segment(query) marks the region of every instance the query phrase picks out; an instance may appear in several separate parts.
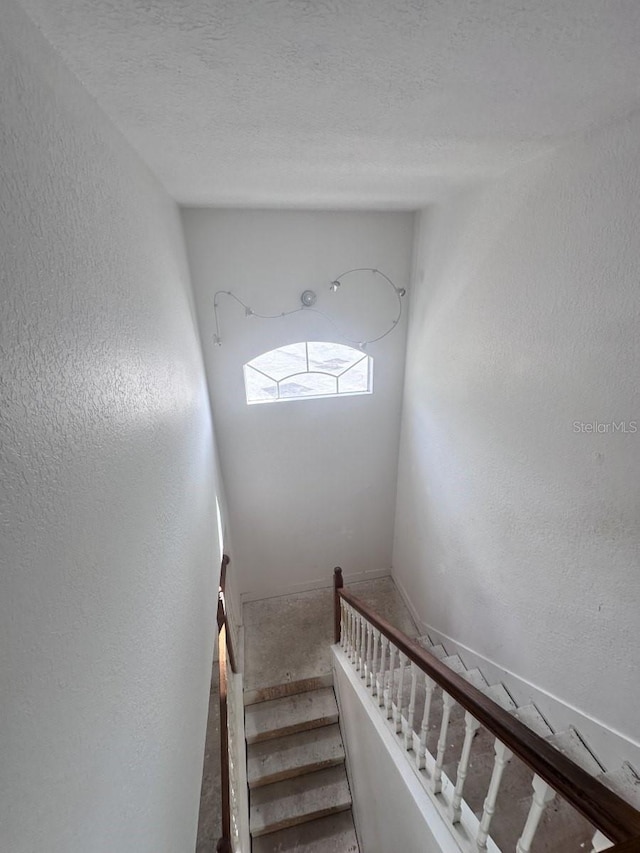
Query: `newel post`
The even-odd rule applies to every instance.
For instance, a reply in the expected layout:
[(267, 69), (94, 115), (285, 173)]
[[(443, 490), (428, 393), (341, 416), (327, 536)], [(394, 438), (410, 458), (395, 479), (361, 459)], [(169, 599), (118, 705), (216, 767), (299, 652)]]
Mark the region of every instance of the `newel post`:
[(338, 591), (344, 587), (342, 574), (342, 570), (339, 566), (334, 569), (334, 641), (336, 644), (340, 643), (341, 637), (341, 606), (339, 593)]

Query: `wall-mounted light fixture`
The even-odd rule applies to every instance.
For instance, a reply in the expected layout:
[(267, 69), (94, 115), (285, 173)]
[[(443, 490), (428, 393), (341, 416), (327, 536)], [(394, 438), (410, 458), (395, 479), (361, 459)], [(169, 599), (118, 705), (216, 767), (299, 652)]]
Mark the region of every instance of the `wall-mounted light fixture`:
[(398, 311), (390, 326), (380, 335), (367, 341), (356, 341), (343, 333), (332, 318), (322, 311), (314, 307), (318, 297), (313, 290), (304, 290), (300, 297), (300, 307), (276, 314), (261, 314), (254, 311), (241, 299), (230, 291), (220, 290), (214, 296), (214, 311), (216, 331), (213, 339), (215, 345), (221, 345), (222, 341), (220, 333), (218, 310), (218, 300), (221, 295), (229, 296), (244, 308), (245, 316), (263, 319), (279, 319), (303, 311), (312, 311), (322, 316), (332, 324), (341, 338), (347, 342), (365, 349), (368, 344), (381, 340), (389, 334), (399, 323), (402, 313), (402, 299), (406, 294), (406, 288), (398, 288), (388, 276), (375, 268), (356, 268), (346, 271), (330, 282), (329, 287), (330, 292), (336, 293), (342, 285), (342, 280), (353, 273), (362, 272), (369, 272), (378, 277), (393, 289), (398, 302)]

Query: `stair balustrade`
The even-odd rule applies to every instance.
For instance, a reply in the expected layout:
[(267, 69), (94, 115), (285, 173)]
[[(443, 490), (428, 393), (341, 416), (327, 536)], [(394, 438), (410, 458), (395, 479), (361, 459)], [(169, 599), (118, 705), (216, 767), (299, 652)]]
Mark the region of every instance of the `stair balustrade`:
[[(464, 811), (470, 818), (460, 836), (462, 849), (478, 852), (498, 849), (491, 838), (491, 822), (496, 811), (505, 768), (515, 756), (533, 771), (531, 802), (516, 847), (517, 853), (529, 853), (548, 805), (558, 794), (593, 826), (592, 852), (606, 849), (611, 853), (640, 853), (640, 812), (512, 714), (513, 704), (503, 707), (408, 636), (396, 628), (343, 585), (341, 568), (334, 570), (334, 616), (335, 640), (362, 679), (376, 706), (426, 782), (425, 789), (444, 818), (453, 828), (461, 821)], [(475, 737), (481, 727), (495, 737), (493, 767), (479, 819), (465, 802), (465, 785), (472, 757)], [(445, 757), (451, 745), (448, 733), (452, 712), (459, 707), (463, 709), (464, 735), (454, 779), (448, 779), (445, 770)], [(434, 695), (438, 689), (441, 693), (439, 733), (434, 751), (429, 750)], [(422, 713), (416, 720), (416, 696), (419, 688), (423, 697)], [(405, 702), (407, 666), (410, 672), (409, 692)], [(469, 825), (473, 828), (472, 840), (468, 835)]]

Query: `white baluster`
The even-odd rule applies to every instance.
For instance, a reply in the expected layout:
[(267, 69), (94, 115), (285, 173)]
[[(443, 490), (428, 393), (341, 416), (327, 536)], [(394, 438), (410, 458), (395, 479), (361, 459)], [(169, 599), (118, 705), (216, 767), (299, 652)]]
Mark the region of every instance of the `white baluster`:
[(366, 625), (366, 654), (364, 670), (365, 686), (368, 686), (370, 682), (372, 661), (372, 650), (373, 628), (371, 624), (367, 620)]
[(351, 623), (351, 617), (349, 604), (344, 603), (345, 611), (345, 653), (348, 658), (349, 656), (350, 643)]
[(523, 832), (516, 846), (516, 853), (529, 853), (538, 826), (546, 805), (554, 799), (555, 795), (555, 791), (539, 776), (535, 775), (532, 784), (534, 792), (533, 799)]
[(433, 693), (435, 687), (435, 683), (429, 676), (425, 674), (425, 701), (422, 721), (421, 725), (419, 747), (416, 757), (416, 764), (418, 769), (422, 769), (426, 767), (426, 746)]
[(354, 632), (352, 656), (352, 662), (357, 672), (358, 666), (358, 645), (359, 641), (360, 619), (360, 615), (355, 609), (353, 614), (354, 622)]
[(370, 679), (370, 685), (369, 685), (373, 695), (377, 695), (377, 681), (378, 657), (380, 633), (377, 629), (373, 628), (373, 648), (371, 668)]
[(498, 794), (504, 770), (514, 754), (501, 742), (496, 739), (494, 747), (495, 755), (494, 764), (492, 775), (484, 804), (482, 817), (480, 823), (476, 841), (478, 850), (483, 851), (486, 849), (490, 826), (495, 809)]
[(437, 794), (441, 791), (442, 785), (442, 772), (447, 739), (447, 734), (451, 711), (455, 703), (452, 697), (443, 690), (443, 712), (439, 738), (437, 746), (437, 752), (435, 769), (431, 784), (432, 791)]
[(384, 694), (386, 674), (387, 651), (389, 646), (389, 641), (384, 634), (381, 634), (381, 650), (380, 669), (377, 678), (377, 694), (379, 707), (384, 705)]
[(390, 641), (389, 646), (389, 672), (388, 672), (386, 685), (384, 691), (384, 705), (385, 715), (387, 719), (391, 719), (392, 715), (392, 706), (394, 679), (395, 660), (396, 648)]
[(457, 770), (456, 779), (456, 784), (451, 807), (451, 817), (452, 823), (456, 823), (460, 821), (461, 815), (461, 805), (465, 780), (467, 776), (471, 753), (472, 744), (475, 733), (479, 727), (479, 723), (469, 712), (465, 712), (465, 735)]
[(405, 749), (410, 751), (413, 747), (413, 731), (415, 712), (416, 691), (418, 668), (416, 664), (411, 662), (411, 688), (406, 731), (404, 739)]
[(606, 837), (603, 833), (597, 830), (593, 837), (592, 842), (592, 849), (591, 853), (600, 853), (605, 850), (613, 846), (613, 842)]
[(401, 652), (399, 652), (399, 660), (400, 664), (398, 685), (397, 694), (397, 700), (393, 709), (393, 717), (396, 734), (401, 733), (402, 729), (402, 705), (403, 699), (404, 677), (405, 668), (408, 661), (407, 657)]
[(353, 609), (349, 604), (348, 609), (348, 639), (347, 654), (350, 661), (354, 660), (353, 659), (354, 631), (354, 613)]
[(342, 649), (346, 649), (347, 645), (347, 619), (346, 606), (344, 600), (340, 599), (341, 615), (341, 624), (340, 641)]
[(368, 623), (362, 615), (360, 617), (360, 632), (359, 655), (359, 665), (358, 669), (360, 673), (361, 678), (365, 678), (366, 652), (366, 643)]

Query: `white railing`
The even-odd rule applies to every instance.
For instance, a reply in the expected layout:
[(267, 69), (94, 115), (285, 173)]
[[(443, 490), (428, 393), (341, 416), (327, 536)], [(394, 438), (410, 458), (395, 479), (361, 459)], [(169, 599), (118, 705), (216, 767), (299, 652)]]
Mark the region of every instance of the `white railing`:
[[(406, 752), (407, 760), (412, 763), (427, 793), (449, 827), (461, 850), (474, 853), (497, 852), (498, 848), (491, 837), (491, 824), (496, 811), (504, 773), (515, 753), (496, 737), (493, 743), (493, 760), (482, 808), (477, 817), (465, 799), (465, 784), (469, 775), (475, 738), (481, 724), (382, 631), (342, 597), (344, 591), (340, 590), (340, 645), (355, 671), (363, 681), (371, 699)], [(530, 853), (546, 808), (555, 796), (555, 790), (543, 779), (532, 771), (531, 802), (515, 847), (516, 853)], [(449, 730), (455, 710), (458, 754), (455, 763), (449, 758), (453, 745)], [(592, 852), (602, 850), (613, 843), (596, 831), (591, 847)], [(511, 807), (502, 796), (500, 800), (503, 810)], [(404, 649), (411, 654), (408, 637)]]

